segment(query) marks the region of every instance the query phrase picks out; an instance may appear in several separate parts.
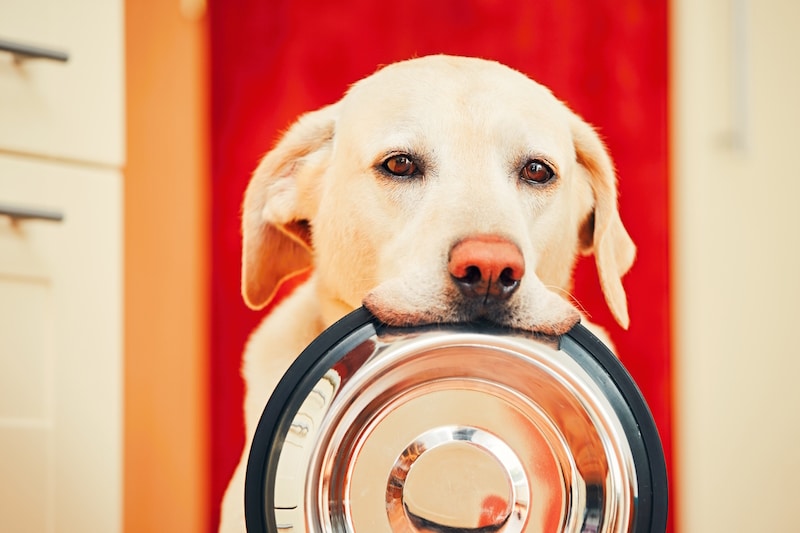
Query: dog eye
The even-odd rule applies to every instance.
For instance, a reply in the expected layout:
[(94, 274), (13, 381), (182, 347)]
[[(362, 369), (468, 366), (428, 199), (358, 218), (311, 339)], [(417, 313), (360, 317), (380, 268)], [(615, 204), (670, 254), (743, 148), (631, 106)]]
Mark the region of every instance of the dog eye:
[(418, 174), (419, 172), (417, 165), (410, 156), (403, 154), (399, 154), (390, 157), (382, 163), (382, 168), (384, 169), (392, 175), (400, 177), (410, 177)]
[(547, 183), (555, 177), (554, 171), (545, 163), (539, 160), (532, 160), (526, 164), (521, 173), (521, 178), (525, 181), (530, 183), (541, 184)]

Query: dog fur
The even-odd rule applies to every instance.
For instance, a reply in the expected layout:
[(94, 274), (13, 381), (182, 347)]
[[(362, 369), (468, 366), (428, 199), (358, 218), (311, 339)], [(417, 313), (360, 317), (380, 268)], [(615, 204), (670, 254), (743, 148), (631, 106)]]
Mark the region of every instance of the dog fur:
[[(618, 214), (616, 177), (610, 157), (595, 131), (543, 86), (499, 63), (475, 58), (430, 56), (389, 65), (352, 86), (341, 101), (300, 117), (259, 164), (247, 188), (243, 209), (242, 293), (249, 307), (261, 309), (272, 299), (281, 281), (310, 268), (311, 276), (272, 312), (252, 334), (245, 351), (242, 370), (246, 383), (245, 417), (249, 444), (267, 398), (292, 361), (323, 329), (362, 304), (383, 322), (401, 326), (486, 319), (515, 328), (551, 334), (563, 334), (581, 318), (570, 297), (572, 272), (577, 255), (594, 254), (600, 283), (611, 312), (620, 325), (627, 328), (629, 320), (622, 278), (634, 261), (635, 248)], [(453, 265), (454, 247), (468, 240), (473, 256), (484, 243), (499, 243), (524, 265), (509, 297), (473, 298), (459, 287)], [(248, 445), (224, 498), (220, 531), (244, 531), (243, 498)], [(533, 161), (552, 171), (552, 178), (543, 183), (527, 179), (526, 166)], [(413, 163), (416, 172), (405, 176), (392, 173), (398, 163)]]

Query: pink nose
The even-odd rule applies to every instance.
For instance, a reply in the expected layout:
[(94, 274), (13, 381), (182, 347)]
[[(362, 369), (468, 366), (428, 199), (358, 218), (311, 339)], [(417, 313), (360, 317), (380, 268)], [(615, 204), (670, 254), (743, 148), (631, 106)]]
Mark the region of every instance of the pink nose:
[(479, 298), (501, 300), (507, 299), (517, 289), (525, 271), (524, 259), (520, 250), (515, 244), (501, 237), (492, 235), (480, 235), (467, 238), (457, 243), (451, 250), (448, 265), (450, 275), (463, 294), (470, 298)]

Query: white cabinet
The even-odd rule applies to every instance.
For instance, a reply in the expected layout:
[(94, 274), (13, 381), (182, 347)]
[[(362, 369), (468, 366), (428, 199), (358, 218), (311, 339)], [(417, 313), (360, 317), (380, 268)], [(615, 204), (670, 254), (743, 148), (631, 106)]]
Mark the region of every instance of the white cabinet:
[(124, 103), (122, 2), (114, 0), (0, 0), (0, 40), (52, 48), (67, 52), (70, 56), (66, 63), (40, 59), (16, 60), (10, 53), (0, 52), (0, 151), (42, 155), (53, 158), (95, 163), (119, 167), (123, 162)]
[[(62, 49), (70, 55), (67, 63), (36, 59), (20, 60), (0, 50), (0, 531), (16, 533), (89, 532), (115, 533), (122, 530), (122, 177), (124, 120), (122, 2), (118, 0), (0, 0), (0, 40)], [(28, 210), (63, 215), (63, 220), (53, 221), (18, 216)]]
[(18, 532), (75, 531), (118, 532), (121, 513), (121, 360), (121, 178), (118, 172), (0, 156), (0, 198), (4, 206), (33, 207), (63, 214), (63, 222), (16, 219), (0, 215), (0, 531)]

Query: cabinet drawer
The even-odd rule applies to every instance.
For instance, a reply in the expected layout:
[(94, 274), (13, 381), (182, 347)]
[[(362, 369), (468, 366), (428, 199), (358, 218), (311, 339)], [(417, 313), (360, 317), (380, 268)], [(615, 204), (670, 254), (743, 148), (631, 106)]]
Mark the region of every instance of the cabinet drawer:
[(18, 59), (9, 52), (0, 52), (0, 151), (33, 154), (121, 167), (124, 152), (123, 49), (123, 18), (121, 2), (98, 0), (4, 0), (0, 5), (0, 40), (56, 49), (69, 53), (68, 61), (62, 62), (43, 59)]
[(100, 531), (113, 533), (121, 530), (122, 468), (121, 178), (118, 172), (79, 165), (56, 164), (0, 155), (0, 210), (22, 215), (27, 211), (63, 214), (63, 220), (57, 221), (0, 214), (0, 451), (0, 531)]

